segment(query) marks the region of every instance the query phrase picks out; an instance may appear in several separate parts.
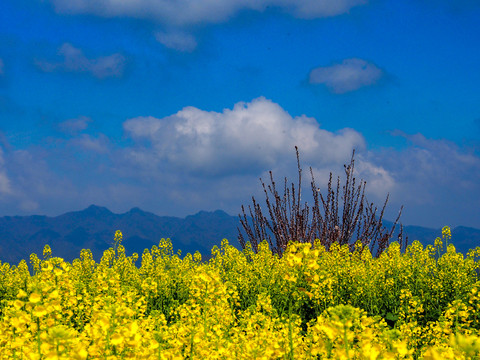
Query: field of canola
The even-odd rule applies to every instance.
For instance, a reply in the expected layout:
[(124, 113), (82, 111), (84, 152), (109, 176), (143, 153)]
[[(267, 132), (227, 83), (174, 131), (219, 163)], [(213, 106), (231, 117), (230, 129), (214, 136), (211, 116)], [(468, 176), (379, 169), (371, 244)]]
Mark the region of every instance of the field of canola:
[(442, 239), (425, 248), (416, 241), (402, 254), (397, 243), (392, 243), (379, 258), (372, 258), (369, 249), (357, 245), (353, 252), (335, 244), (327, 251), (322, 245), (291, 243), (281, 258), (272, 255), (265, 241), (256, 254), (250, 249), (239, 251), (224, 239), (220, 249), (214, 247), (211, 260), (202, 263), (200, 254), (182, 256), (173, 253), (171, 241), (165, 240), (139, 256), (125, 257), (121, 231), (116, 231), (114, 247), (106, 251), (99, 263), (95, 263), (89, 250), (85, 250), (71, 264), (52, 256), (51, 249), (46, 245), (42, 260), (32, 253), (29, 266), (24, 260), (16, 266), (0, 263), (0, 359), (341, 359), (480, 359), (480, 295), (479, 266), (480, 248), (470, 251), (466, 258), (449, 243), (450, 230), (445, 226)]

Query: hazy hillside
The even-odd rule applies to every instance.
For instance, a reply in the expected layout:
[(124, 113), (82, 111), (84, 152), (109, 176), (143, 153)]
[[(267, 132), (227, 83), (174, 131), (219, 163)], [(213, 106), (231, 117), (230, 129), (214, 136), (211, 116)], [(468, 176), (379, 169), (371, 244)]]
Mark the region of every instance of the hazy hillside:
[(158, 245), (161, 238), (171, 238), (175, 251), (181, 249), (183, 254), (189, 252), (193, 253), (197, 250), (207, 257), (214, 244), (220, 244), (222, 238), (228, 238), (234, 245), (238, 245), (236, 226), (239, 220), (219, 210), (210, 213), (202, 211), (185, 219), (173, 217), (160, 216), (134, 208), (123, 214), (115, 214), (103, 207), (92, 205), (83, 211), (69, 212), (56, 217), (36, 216), (6, 216), (0, 218), (0, 258), (1, 262), (17, 263), (22, 259), (28, 259), (30, 254), (34, 252), (41, 256), (44, 245), (49, 244), (52, 248), (54, 256), (59, 256), (69, 261), (79, 256), (81, 249), (88, 248), (92, 250), (95, 259), (99, 260), (104, 251), (113, 244), (115, 230), (121, 230), (124, 236), (122, 243), (127, 248), (127, 255), (136, 252), (141, 254), (145, 248), (150, 248), (154, 245)]

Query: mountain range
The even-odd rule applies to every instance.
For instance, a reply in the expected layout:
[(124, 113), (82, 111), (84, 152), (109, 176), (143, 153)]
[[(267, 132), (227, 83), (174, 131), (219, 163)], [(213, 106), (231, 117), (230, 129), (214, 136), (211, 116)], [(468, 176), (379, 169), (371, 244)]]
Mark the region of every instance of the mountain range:
[[(230, 244), (241, 249), (238, 239), (238, 227), (243, 231), (238, 216), (232, 216), (221, 210), (210, 212), (202, 211), (184, 218), (161, 216), (135, 208), (123, 214), (116, 214), (104, 207), (92, 205), (81, 211), (70, 212), (54, 217), (34, 215), (30, 216), (8, 216), (0, 217), (0, 261), (4, 263), (17, 264), (22, 258), (28, 262), (31, 253), (36, 253), (41, 259), (45, 243), (51, 246), (53, 256), (57, 256), (69, 261), (79, 257), (80, 251), (85, 248), (92, 251), (95, 260), (99, 261), (104, 251), (112, 246), (116, 229), (123, 232), (122, 244), (126, 249), (127, 255), (137, 252), (141, 256), (144, 249), (157, 245), (162, 238), (171, 238), (175, 253), (180, 248), (183, 256), (198, 250), (204, 259), (208, 258), (214, 245), (220, 246), (221, 239), (227, 238)], [(470, 249), (480, 245), (480, 229), (460, 226), (452, 229), (452, 242), (458, 251), (465, 254)], [(409, 238), (409, 244), (418, 239), (423, 245), (433, 244), (435, 237), (441, 237), (441, 229), (434, 229), (416, 226), (403, 226), (403, 233)], [(390, 229), (393, 223), (388, 221), (382, 221), (385, 228)], [(397, 229), (392, 239), (396, 239)]]

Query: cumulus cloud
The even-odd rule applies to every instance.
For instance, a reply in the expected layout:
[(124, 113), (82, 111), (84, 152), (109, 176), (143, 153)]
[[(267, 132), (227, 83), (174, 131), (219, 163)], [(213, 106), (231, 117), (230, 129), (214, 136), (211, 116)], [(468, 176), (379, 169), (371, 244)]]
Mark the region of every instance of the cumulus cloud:
[(305, 159), (312, 159), (320, 154), (324, 161), (330, 162), (348, 158), (353, 148), (365, 148), (365, 142), (363, 136), (354, 130), (346, 128), (334, 133), (321, 129), (315, 120), (305, 116), (293, 117), (277, 104), (261, 97), (249, 103), (238, 102), (232, 109), (226, 109), (222, 112), (209, 112), (193, 107), (187, 107), (173, 115), (162, 119), (150, 117), (140, 117), (127, 120), (123, 126), (127, 134), (135, 140), (148, 141), (151, 145), (132, 150), (131, 157), (148, 164), (165, 161), (190, 170), (195, 173), (213, 175), (227, 174), (254, 173), (282, 162), (285, 157), (290, 158), (295, 145), (299, 145)]
[(329, 66), (316, 68), (311, 71), (309, 77), (309, 82), (312, 84), (325, 84), (330, 91), (337, 94), (341, 94), (357, 90), (362, 87), (374, 84), (383, 76), (383, 71), (374, 64), (358, 58), (344, 59), (342, 63)]
[(421, 134), (407, 134), (397, 131), (392, 134), (404, 138), (409, 144), (401, 150), (386, 148), (368, 150), (363, 136), (352, 128), (332, 132), (322, 129), (316, 120), (305, 116), (291, 116), (279, 105), (262, 97), (247, 103), (242, 102), (220, 112), (205, 111), (194, 107), (187, 107), (165, 118), (141, 117), (126, 120), (123, 125), (127, 142), (116, 145), (104, 135), (94, 137), (81, 133), (69, 139), (55, 139), (55, 146), (33, 146), (19, 151), (9, 148), (0, 154), (0, 211), (7, 215), (17, 212), (59, 214), (65, 211), (85, 207), (93, 203), (107, 207), (116, 212), (126, 211), (135, 205), (161, 215), (184, 216), (202, 210), (214, 210), (220, 208), (232, 214), (241, 213), (241, 205), (251, 205), (251, 195), (259, 202), (266, 200), (259, 179), (269, 184), (269, 170), (272, 170), (278, 191), (282, 196), (284, 176), (297, 187), (298, 177), (294, 146), (298, 144), (302, 170), (302, 204), (306, 201), (312, 206), (309, 167), (313, 168), (316, 184), (324, 195), (330, 172), (341, 177), (341, 186), (345, 184), (344, 164), (348, 164), (355, 147), (355, 178), (367, 180), (366, 198), (381, 210), (388, 192), (390, 196), (384, 219), (395, 220), (401, 205), (405, 205), (401, 220), (403, 224), (437, 227), (462, 225), (478, 227), (478, 205), (480, 201), (480, 158), (474, 152), (447, 141), (429, 139)]
[(162, 32), (158, 32), (154, 35), (158, 41), (168, 48), (169, 48), (184, 52), (191, 52), (196, 49), (197, 44), (196, 40), (192, 35), (179, 32), (174, 32), (168, 33)]
[(68, 43), (64, 43), (61, 47), (58, 52), (59, 55), (64, 57), (64, 61), (59, 63), (53, 63), (45, 61), (37, 61), (36, 64), (43, 72), (52, 72), (57, 70), (61, 70), (69, 72), (83, 72), (90, 73), (94, 76), (100, 79), (111, 77), (121, 77), (124, 71), (126, 60), (124, 56), (118, 53), (107, 56), (95, 58), (87, 58), (81, 49), (76, 48)]
[(339, 15), (347, 12), (353, 7), (366, 4), (369, 0), (338, 0), (334, 1), (328, 0), (224, 0), (220, 1), (200, 0), (183, 0), (179, 1), (161, 0), (156, 1), (146, 0), (131, 1), (117, 0), (102, 0), (98, 1), (84, 0), (50, 0), (58, 13), (75, 14), (92, 14), (107, 17), (125, 16), (152, 19), (167, 24), (180, 26), (199, 23), (216, 23), (228, 20), (238, 12), (244, 10), (264, 11), (268, 7), (276, 7), (301, 18), (315, 18)]
[(87, 129), (88, 125), (92, 120), (91, 118), (84, 116), (80, 116), (80, 117), (73, 119), (69, 119), (60, 123), (58, 126), (61, 132), (68, 133), (68, 134), (73, 135), (78, 133), (86, 129)]

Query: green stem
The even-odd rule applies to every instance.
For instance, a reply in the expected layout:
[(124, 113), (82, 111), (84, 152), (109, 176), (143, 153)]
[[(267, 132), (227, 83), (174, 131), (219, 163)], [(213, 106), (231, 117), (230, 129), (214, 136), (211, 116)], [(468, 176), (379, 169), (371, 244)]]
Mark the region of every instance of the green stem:
[(294, 360), (293, 351), (293, 331), (292, 327), (291, 316), (292, 312), (291, 305), (292, 300), (290, 298), (289, 305), (289, 343), (290, 349), (289, 356), (290, 360)]
[(349, 353), (349, 347), (347, 334), (347, 330), (345, 322), (344, 323), (343, 325), (344, 329), (344, 341), (345, 347), (347, 358), (347, 360), (350, 360)]

